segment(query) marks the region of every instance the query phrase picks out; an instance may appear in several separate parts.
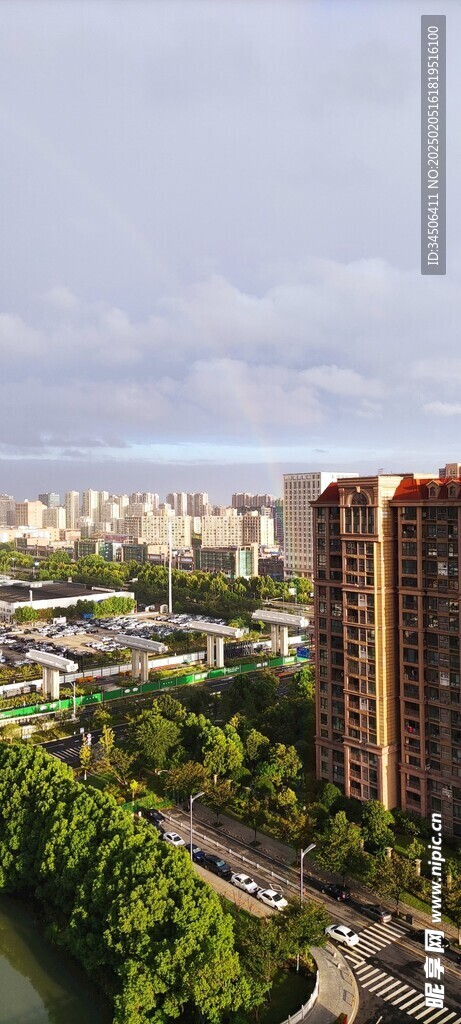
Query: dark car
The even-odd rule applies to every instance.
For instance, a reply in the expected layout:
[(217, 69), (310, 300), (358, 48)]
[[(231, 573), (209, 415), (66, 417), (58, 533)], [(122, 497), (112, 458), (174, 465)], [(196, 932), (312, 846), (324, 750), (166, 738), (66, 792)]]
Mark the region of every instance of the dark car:
[(371, 904), (366, 904), (361, 907), (362, 912), (375, 921), (381, 924), (391, 923), (392, 919), (392, 913), (379, 905)]
[[(194, 862), (201, 864), (204, 862), (206, 855), (204, 851), (199, 847), (193, 844), (192, 849), (192, 858)], [(188, 849), (190, 853), (190, 847), (188, 844)]]
[(165, 816), (160, 812), (156, 809), (152, 808), (140, 808), (139, 812), (142, 817), (154, 824), (158, 825), (165, 820)]
[[(425, 931), (422, 929), (410, 929), (409, 936), (413, 941), (423, 943), (424, 945), (425, 939)], [(441, 945), (444, 950), (450, 946), (450, 940), (444, 936), (441, 939)]]
[(325, 893), (338, 901), (350, 901), (351, 896), (349, 887), (333, 883), (323, 883), (321, 886), (321, 892)]
[(217, 855), (209, 854), (205, 854), (203, 861), (203, 866), (220, 877), (224, 879), (230, 880), (232, 873), (230, 866), (228, 863)]

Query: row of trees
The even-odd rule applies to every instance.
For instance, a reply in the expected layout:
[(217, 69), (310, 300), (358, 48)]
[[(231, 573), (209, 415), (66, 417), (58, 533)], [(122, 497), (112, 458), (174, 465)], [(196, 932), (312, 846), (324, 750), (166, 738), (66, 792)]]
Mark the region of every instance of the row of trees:
[(76, 783), (70, 769), (45, 754), (40, 748), (0, 744), (0, 888), (38, 899), (50, 917), (50, 935), (68, 949), (114, 1000), (114, 1024), (164, 1023), (184, 1013), (194, 1021), (199, 1010), (210, 1024), (221, 1021), (228, 1011), (254, 1006), (254, 991), (236, 951), (231, 917), (223, 911), (217, 895), (198, 879), (186, 854), (181, 854), (161, 842), (148, 826), (135, 829), (131, 819), (116, 807), (112, 797)]
[[(71, 769), (47, 755), (40, 747), (0, 744), (0, 889), (37, 900), (42, 907), (50, 938), (68, 950), (114, 1002), (114, 1024), (164, 1024), (178, 1018), (215, 1024), (227, 1022), (246, 1024), (270, 994), (277, 971), (300, 952), (305, 958), (311, 945), (323, 945), (329, 919), (323, 907), (293, 903), (285, 914), (258, 920), (233, 908), (223, 910), (223, 901), (196, 876), (187, 852), (164, 845), (146, 822), (133, 819), (117, 807), (111, 795), (75, 783)], [(127, 782), (131, 755), (115, 751), (112, 730), (105, 726), (98, 756)]]
[[(194, 612), (228, 618), (250, 613), (265, 599), (279, 598), (291, 601), (290, 589), (295, 588), (297, 601), (305, 602), (311, 599), (312, 589), (310, 581), (302, 578), (290, 580), (289, 584), (276, 582), (269, 577), (258, 577), (229, 579), (221, 573), (213, 574), (197, 571), (173, 570), (174, 611)], [(74, 562), (66, 552), (57, 551), (42, 561), (35, 571), (38, 579), (66, 580), (70, 578), (84, 584), (119, 589), (129, 587), (134, 590), (137, 601), (144, 604), (165, 602), (168, 591), (168, 569), (163, 566), (147, 564), (141, 566), (133, 561), (124, 563), (108, 562), (99, 555), (88, 555)], [(10, 545), (4, 545), (0, 555), (0, 571), (21, 571), (30, 572), (34, 563), (33, 557), (12, 550)]]

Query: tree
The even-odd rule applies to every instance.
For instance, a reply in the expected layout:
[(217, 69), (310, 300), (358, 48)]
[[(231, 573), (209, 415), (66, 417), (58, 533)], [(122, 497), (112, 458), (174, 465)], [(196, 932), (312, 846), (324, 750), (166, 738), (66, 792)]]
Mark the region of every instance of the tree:
[(374, 859), (369, 874), (369, 880), (377, 894), (382, 897), (394, 900), (396, 912), (398, 912), (400, 901), (403, 893), (410, 890), (415, 883), (417, 878), (414, 866), (408, 859), (394, 855), (392, 857), (378, 862)]
[(443, 888), (443, 900), (444, 912), (449, 916), (456, 926), (458, 930), (458, 944), (461, 944), (461, 877), (459, 876), (454, 878), (450, 887), (445, 885)]
[(385, 809), (382, 803), (377, 800), (370, 800), (363, 806), (362, 819), (362, 832), (366, 843), (372, 852), (379, 852), (394, 844), (394, 837), (390, 826), (395, 822), (392, 814), (389, 810)]
[(297, 901), (289, 904), (284, 912), (282, 924), (285, 935), (287, 956), (293, 957), (299, 953), (306, 955), (311, 946), (324, 946), (326, 941), (325, 929), (329, 924), (331, 919), (325, 907), (310, 901)]
[(217, 816), (216, 824), (220, 825), (220, 814), (229, 802), (231, 794), (231, 787), (229, 779), (228, 780), (218, 781), (214, 784), (208, 783), (205, 790), (207, 801), (215, 812)]
[(152, 709), (143, 711), (135, 720), (130, 729), (130, 748), (140, 755), (147, 766), (154, 769), (164, 769), (171, 757), (171, 751), (178, 746), (181, 735), (181, 726), (177, 722), (165, 718), (155, 702)]
[(345, 813), (341, 810), (328, 823), (323, 833), (319, 835), (317, 843), (316, 860), (326, 870), (340, 874), (344, 885), (348, 873), (359, 870), (364, 865), (364, 856), (362, 850), (362, 836), (360, 827), (356, 824), (348, 822)]
[(87, 776), (87, 772), (90, 766), (92, 758), (92, 749), (87, 743), (83, 743), (79, 750), (79, 760), (80, 766), (84, 773), (84, 779), (86, 780)]
[(14, 611), (14, 618), (15, 622), (19, 623), (32, 622), (38, 620), (38, 612), (35, 608), (25, 605), (27, 606), (19, 607)]
[(204, 789), (209, 777), (203, 765), (195, 761), (189, 761), (184, 764), (173, 768), (164, 776), (165, 783), (165, 789), (177, 799), (184, 800), (199, 791)]

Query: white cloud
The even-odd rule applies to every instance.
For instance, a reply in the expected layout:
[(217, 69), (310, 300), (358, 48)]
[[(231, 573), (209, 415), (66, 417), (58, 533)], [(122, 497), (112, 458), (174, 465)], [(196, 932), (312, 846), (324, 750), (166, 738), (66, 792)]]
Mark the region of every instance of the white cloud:
[(61, 312), (70, 312), (76, 310), (79, 304), (78, 300), (71, 290), (65, 286), (55, 286), (43, 293), (42, 298), (44, 302), (54, 309)]
[(448, 417), (461, 415), (461, 403), (450, 403), (439, 401), (432, 401), (423, 405), (423, 409), (427, 413), (444, 417)]

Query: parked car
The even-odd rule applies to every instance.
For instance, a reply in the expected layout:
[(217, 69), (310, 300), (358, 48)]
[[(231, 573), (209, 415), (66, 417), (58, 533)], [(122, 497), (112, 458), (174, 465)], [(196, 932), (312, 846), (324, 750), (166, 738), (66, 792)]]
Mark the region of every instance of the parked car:
[(348, 927), (341, 924), (331, 925), (325, 929), (325, 934), (330, 938), (349, 947), (356, 946), (359, 942), (359, 936)]
[(251, 895), (255, 895), (258, 891), (259, 887), (257, 883), (250, 877), (242, 873), (238, 873), (236, 874), (232, 874), (230, 881), (235, 886)]
[(165, 832), (163, 836), (164, 840), (171, 845), (178, 847), (183, 847), (186, 845), (184, 841), (177, 833), (173, 832)]
[[(204, 851), (199, 847), (193, 844), (192, 849), (192, 858), (195, 863), (203, 864), (206, 855)], [(190, 846), (187, 847), (190, 853)]]
[(142, 807), (139, 812), (141, 816), (152, 823), (159, 824), (165, 820), (165, 816), (161, 812), (154, 808), (146, 808)]
[(381, 924), (391, 923), (392, 919), (392, 913), (379, 905), (370, 904), (366, 904), (361, 907), (362, 912), (374, 920)]
[(266, 905), (274, 909), (281, 910), (285, 909), (288, 905), (288, 903), (281, 893), (271, 889), (259, 889), (255, 896)]
[[(409, 937), (414, 941), (424, 944), (425, 940), (425, 933), (424, 929), (412, 929), (409, 933)], [(443, 935), (441, 939), (441, 944), (443, 949), (447, 949), (450, 945), (450, 940)]]
[(333, 883), (323, 883), (321, 887), (321, 892), (325, 893), (338, 901), (350, 901), (351, 896), (349, 887)]
[(232, 871), (228, 863), (217, 855), (211, 854), (205, 854), (203, 861), (203, 866), (223, 879), (230, 880), (232, 875)]

